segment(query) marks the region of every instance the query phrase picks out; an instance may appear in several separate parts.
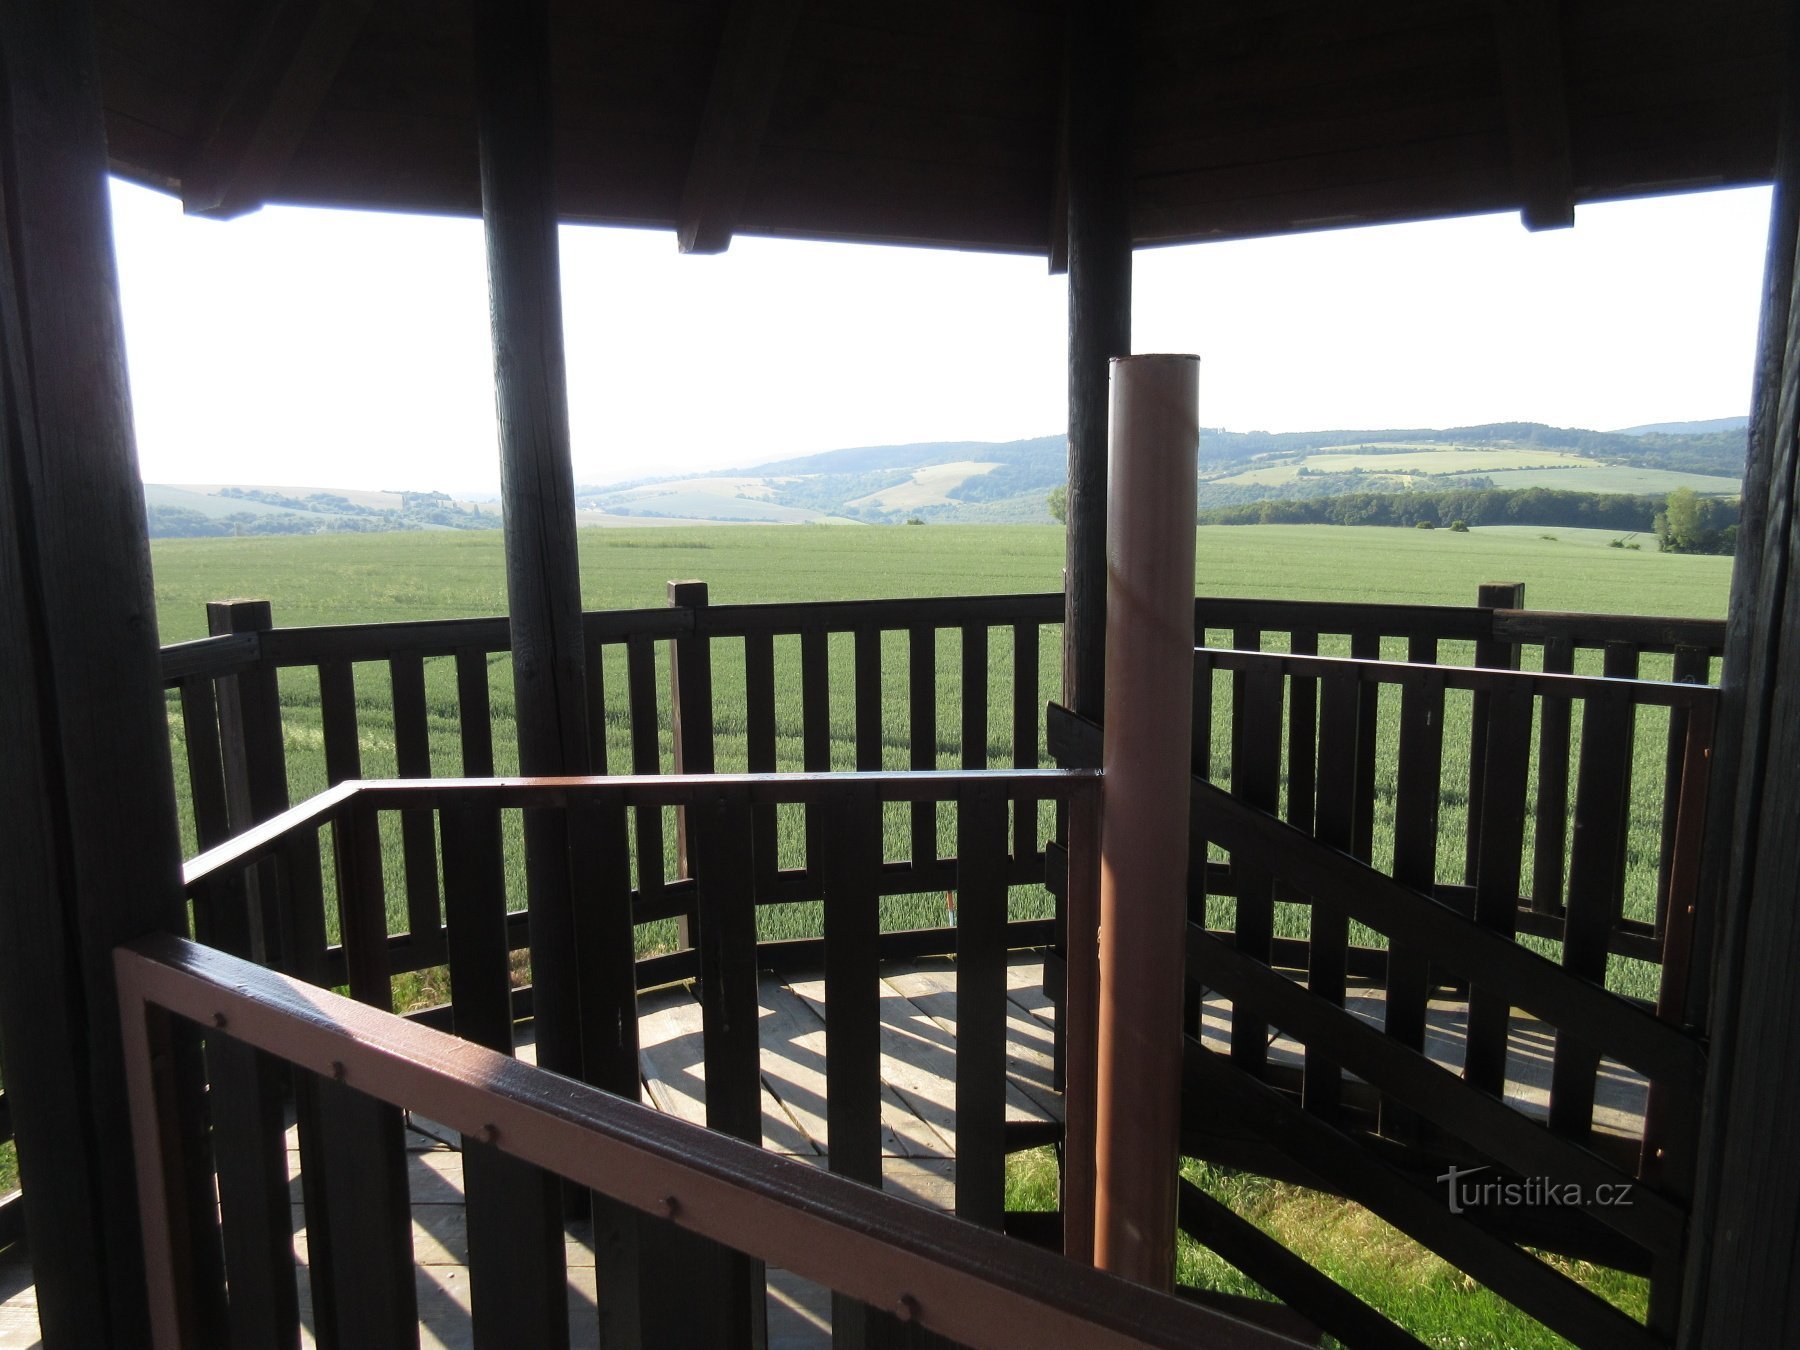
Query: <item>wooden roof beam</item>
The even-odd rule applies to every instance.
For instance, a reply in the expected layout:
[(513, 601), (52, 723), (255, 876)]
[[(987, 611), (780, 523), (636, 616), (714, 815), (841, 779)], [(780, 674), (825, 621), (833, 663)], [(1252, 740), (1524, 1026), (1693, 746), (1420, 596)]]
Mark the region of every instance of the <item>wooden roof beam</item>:
[(361, 30), (373, 0), (272, 0), (251, 33), (225, 86), (206, 139), (181, 177), (183, 206), (186, 213), (226, 219), (258, 209), (277, 185), (293, 154), (310, 127), (345, 58)]
[(1573, 226), (1575, 202), (1566, 93), (1564, 82), (1560, 0), (1496, 0), (1496, 21), (1501, 75), (1515, 181), (1521, 202), (1521, 217), (1526, 228), (1534, 231)]
[(728, 248), (734, 233), (775, 101), (804, 0), (731, 0), (699, 134), (692, 155), (677, 218), (677, 240), (682, 253), (718, 254)]

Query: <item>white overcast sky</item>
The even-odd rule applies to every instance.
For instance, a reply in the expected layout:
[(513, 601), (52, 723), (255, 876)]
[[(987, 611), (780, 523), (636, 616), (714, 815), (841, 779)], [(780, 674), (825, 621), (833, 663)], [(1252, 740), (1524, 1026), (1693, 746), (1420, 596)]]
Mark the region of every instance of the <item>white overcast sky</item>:
[[(1580, 208), (1575, 229), (1530, 235), (1509, 215), (1139, 252), (1135, 272), (1134, 350), (1199, 352), (1203, 424), (1241, 430), (1445, 426), (1511, 419), (1600, 428), (1741, 414), (1747, 411), (1768, 202), (1760, 188)], [(576, 479), (593, 482), (734, 466), (842, 446), (934, 440), (1004, 440), (1055, 432), (1065, 423), (1065, 285), (1038, 260), (938, 251), (739, 239), (723, 257), (680, 257), (670, 233), (565, 227), (561, 243)], [(172, 198), (115, 182), (113, 202), (142, 474), (147, 481), (492, 491), (498, 483), (482, 240), (478, 221), (277, 208), (227, 223), (185, 218)]]

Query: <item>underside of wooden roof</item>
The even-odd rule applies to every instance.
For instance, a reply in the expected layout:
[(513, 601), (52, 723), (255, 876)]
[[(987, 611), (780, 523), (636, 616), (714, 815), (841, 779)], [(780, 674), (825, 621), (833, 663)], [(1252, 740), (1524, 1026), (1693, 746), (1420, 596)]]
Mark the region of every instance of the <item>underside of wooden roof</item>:
[[(1576, 203), (1766, 181), (1772, 176), (1785, 23), (1780, 0), (1208, 0), (1141, 0), (1134, 12), (1130, 146), (1134, 233), (1143, 245), (1519, 209), (1531, 226), (1567, 224)], [(558, 195), (566, 220), (678, 229), (684, 247), (713, 251), (739, 233), (932, 245), (1055, 255), (1066, 53), (1060, 0), (561, 0), (552, 7)], [(100, 20), (110, 151), (116, 173), (179, 194), (190, 211), (230, 216), (267, 202), (474, 215), (480, 206), (468, 6), (425, 0), (115, 0)]]

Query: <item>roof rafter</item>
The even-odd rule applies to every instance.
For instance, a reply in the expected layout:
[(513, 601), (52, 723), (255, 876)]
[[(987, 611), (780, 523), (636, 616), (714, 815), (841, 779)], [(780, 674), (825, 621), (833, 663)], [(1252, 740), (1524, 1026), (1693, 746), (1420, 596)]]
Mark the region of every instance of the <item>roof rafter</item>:
[(804, 0), (731, 0), (699, 133), (689, 164), (677, 221), (677, 241), (683, 253), (719, 253), (729, 248), (775, 101)]
[(272, 0), (251, 32), (226, 83), (204, 141), (181, 176), (183, 209), (190, 214), (227, 218), (258, 209), (275, 186), (309, 127), (365, 21), (373, 0)]
[(1573, 226), (1575, 204), (1568, 114), (1564, 80), (1560, 0), (1497, 0), (1495, 13), (1504, 99), (1515, 181), (1521, 200), (1521, 217), (1527, 229), (1538, 230)]

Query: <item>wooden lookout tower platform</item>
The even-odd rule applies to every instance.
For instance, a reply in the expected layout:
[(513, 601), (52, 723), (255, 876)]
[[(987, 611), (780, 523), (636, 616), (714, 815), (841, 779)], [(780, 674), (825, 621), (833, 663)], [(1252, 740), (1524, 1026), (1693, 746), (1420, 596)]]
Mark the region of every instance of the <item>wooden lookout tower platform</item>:
[[(1800, 19), (1791, 0), (1218, 0), (884, 2), (547, 0), (8, 0), (0, 24), (0, 1141), (17, 1143), (23, 1188), (0, 1199), (0, 1343), (56, 1350), (396, 1346), (984, 1346), (1417, 1345), (1412, 1335), (1182, 1175), (1192, 1159), (1351, 1199), (1576, 1345), (1717, 1350), (1800, 1340), (1800, 1173), (1783, 1166), (1800, 1116), (1800, 904), (1799, 330), (1793, 304), (1800, 231)], [(1543, 612), (1507, 583), (1448, 607), (1220, 599), (1192, 575), (1193, 358), (1130, 354), (1134, 249), (1503, 210), (1556, 229), (1593, 201), (1775, 183), (1738, 560), (1728, 622)], [(741, 234), (1033, 254), (1069, 278), (1069, 520), (1062, 593), (747, 606), (676, 581), (664, 608), (581, 610), (557, 241), (564, 221), (670, 230), (684, 252), (720, 252)], [(291, 628), (257, 600), (213, 604), (205, 640), (159, 645), (105, 192), (111, 171), (223, 221), (272, 203), (481, 216), (488, 252), (509, 612), (440, 622)], [(1242, 1271), (1266, 1300), (1178, 1288), (1178, 1232)], [(322, 791), (295, 789), (285, 719), (292, 698), (318, 707)], [(1568, 1278), (1569, 1259), (1636, 1273), (1650, 1289), (1642, 1316)], [(1055, 1207), (1015, 1204), (1008, 1157), (1051, 1149)], [(454, 722), (455, 763), (433, 762), (426, 691)], [(373, 717), (394, 727), (392, 774), (363, 753)], [(1479, 1172), (1500, 1200), (1444, 1190)], [(771, 920), (802, 910), (818, 922), (798, 938)], [(714, 669), (743, 671), (741, 707)]]

